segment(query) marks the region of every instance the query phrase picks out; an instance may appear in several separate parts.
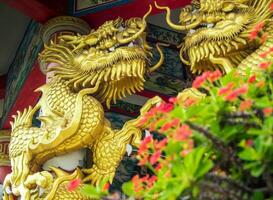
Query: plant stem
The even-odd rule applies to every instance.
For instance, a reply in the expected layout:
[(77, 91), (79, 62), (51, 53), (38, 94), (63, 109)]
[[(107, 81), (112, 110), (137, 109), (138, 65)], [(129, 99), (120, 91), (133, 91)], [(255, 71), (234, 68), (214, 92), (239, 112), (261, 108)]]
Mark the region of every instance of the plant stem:
[(240, 160), (234, 155), (236, 155), (234, 151), (230, 148), (227, 147), (224, 142), (219, 139), (216, 137), (210, 132), (209, 132), (207, 128), (204, 128), (192, 123), (188, 121), (184, 122), (191, 127), (190, 128), (201, 133), (205, 136), (210, 140), (211, 140), (216, 149), (217, 149), (221, 152), (223, 152), (223, 155), (230, 160), (236, 164), (239, 164), (240, 162)]

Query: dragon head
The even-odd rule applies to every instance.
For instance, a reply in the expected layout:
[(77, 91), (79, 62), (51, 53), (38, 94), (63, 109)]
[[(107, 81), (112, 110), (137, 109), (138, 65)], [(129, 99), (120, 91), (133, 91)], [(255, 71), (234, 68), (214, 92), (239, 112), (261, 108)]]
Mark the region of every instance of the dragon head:
[(177, 30), (187, 32), (183, 42), (179, 47), (180, 48), (180, 55), (182, 62), (190, 66), (193, 73), (199, 73), (208, 70), (212, 70), (219, 69), (226, 73), (243, 61), (248, 55), (256, 50), (258, 46), (257, 42), (249, 42), (248, 37), (253, 28), (258, 22), (265, 21), (271, 17), (272, 17), (272, 12), (270, 12), (269, 7), (273, 0), (193, 0), (191, 5), (183, 8), (180, 14), (180, 24), (178, 25), (171, 22), (170, 15), (170, 9), (167, 7), (163, 7), (156, 5), (157, 8), (166, 10), (167, 14), (166, 19), (169, 26)]
[(124, 95), (134, 93), (143, 89), (145, 80), (145, 74), (153, 71), (159, 67), (163, 62), (163, 55), (161, 50), (157, 44), (157, 48), (160, 53), (161, 57), (156, 66), (149, 66), (149, 59), (152, 57), (151, 48), (147, 43), (145, 30), (147, 26), (146, 19), (152, 9), (150, 5), (150, 8), (143, 18), (133, 18), (125, 21), (120, 18), (111, 21), (107, 21), (96, 30), (92, 30), (89, 35), (65, 35), (59, 36), (59, 40), (58, 44), (52, 42), (45, 47), (39, 58), (42, 62), (49, 63), (56, 63), (56, 66), (51, 67), (47, 70), (54, 72), (54, 77), (64, 79), (74, 92), (86, 88), (98, 87), (96, 91), (93, 95), (102, 102), (106, 102), (108, 108), (111, 102), (126, 96)]

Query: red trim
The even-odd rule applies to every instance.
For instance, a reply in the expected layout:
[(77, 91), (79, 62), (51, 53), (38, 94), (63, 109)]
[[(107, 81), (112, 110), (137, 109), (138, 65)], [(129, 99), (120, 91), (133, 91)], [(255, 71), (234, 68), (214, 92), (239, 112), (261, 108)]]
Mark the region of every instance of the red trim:
[(0, 99), (3, 99), (5, 97), (5, 93), (6, 81), (6, 75), (2, 75), (1, 77), (0, 75)]
[(46, 5), (37, 0), (3, 0), (1, 1), (16, 9), (22, 12), (26, 15), (30, 17), (39, 22), (45, 23), (43, 22), (45, 22), (49, 19), (55, 16), (56, 16), (63, 14), (58, 12), (58, 11), (48, 7), (48, 5)]
[(33, 91), (46, 82), (46, 78), (44, 74), (40, 71), (40, 68), (38, 62), (36, 62), (33, 67), (33, 68), (25, 82), (16, 99), (16, 101), (13, 106), (7, 117), (3, 126), (3, 129), (10, 129), (10, 121), (12, 121), (12, 115), (15, 115), (18, 110), (21, 111), (26, 107), (35, 105), (39, 99), (41, 93), (37, 93)]
[[(133, 17), (142, 17), (148, 10), (149, 4), (153, 5), (152, 15), (166, 11), (156, 9), (154, 6), (154, 0), (133, 0), (132, 2), (122, 5), (114, 7), (95, 13), (91, 14), (81, 17), (91, 25), (91, 29), (97, 27), (105, 22), (105, 21), (115, 19), (119, 17), (126, 19)], [(29, 16), (39, 22), (43, 23), (53, 17), (61, 15), (66, 15), (67, 1), (63, 0), (28, 0), (1, 0), (5, 3)], [(183, 7), (191, 3), (191, 0), (157, 0), (158, 4), (164, 6), (166, 5), (172, 9)]]
[[(97, 27), (104, 23), (105, 21), (115, 19), (119, 17), (121, 17), (124, 19), (128, 19), (132, 17), (141, 17), (148, 11), (149, 5), (150, 3), (153, 7), (153, 9), (151, 15), (158, 14), (156, 13), (166, 12), (163, 10), (159, 10), (155, 8), (153, 0), (134, 0), (133, 2), (119, 6), (114, 7), (110, 9), (103, 10), (103, 11), (91, 14), (81, 17), (83, 19), (90, 24), (91, 28)], [(167, 6), (171, 8), (169, 9), (174, 9), (176, 8), (183, 7), (191, 3), (191, 0), (157, 0), (158, 5)]]
[[(35, 64), (31, 72), (25, 82), (16, 99), (16, 101), (8, 115), (8, 116), (4, 124), (3, 129), (9, 129), (10, 127), (10, 121), (12, 121), (12, 115), (16, 114), (18, 110), (21, 111), (25, 108), (29, 106), (33, 106), (37, 103), (38, 99), (39, 101), (40, 93), (37, 93), (33, 92), (33, 91), (46, 82), (44, 74), (40, 71), (39, 63), (35, 63)], [(168, 101), (169, 97), (169, 96), (161, 94), (160, 93), (148, 90), (145, 90), (140, 92), (136, 93), (136, 95), (145, 96), (143, 97), (151, 98), (155, 96), (160, 96), (163, 100)], [(105, 109), (106, 111), (115, 112), (129, 116), (134, 117), (138, 116), (138, 112), (132, 113), (127, 112), (119, 108), (112, 108), (109, 110)]]
[(9, 166), (0, 166), (0, 184), (3, 184), (4, 180), (7, 174), (8, 175), (10, 172), (11, 174), (11, 167)]

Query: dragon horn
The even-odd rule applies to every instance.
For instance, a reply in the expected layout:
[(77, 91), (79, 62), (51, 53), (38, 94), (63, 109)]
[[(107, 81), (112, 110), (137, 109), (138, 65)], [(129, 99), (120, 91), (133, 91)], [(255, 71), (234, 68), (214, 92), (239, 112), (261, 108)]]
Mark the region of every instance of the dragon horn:
[(155, 4), (156, 8), (163, 10), (166, 10), (167, 14), (166, 12), (166, 19), (167, 23), (171, 28), (181, 31), (192, 29), (199, 25), (202, 21), (202, 17), (201, 16), (197, 18), (194, 22), (188, 25), (178, 25), (174, 24), (171, 20), (171, 15), (170, 8), (168, 7), (159, 6), (156, 1)]
[[(153, 6), (149, 5), (149, 10), (144, 16), (142, 20), (142, 24), (143, 22), (141, 29), (136, 33), (130, 37), (126, 38), (123, 38), (122, 34), (117, 35), (117, 41), (122, 44), (125, 44), (130, 42), (141, 36), (145, 30), (147, 26), (146, 19), (151, 12), (152, 11), (152, 7)], [(126, 31), (126, 30), (127, 29), (123, 30)]]
[(164, 56), (161, 48), (159, 47), (161, 46), (165, 46), (165, 47), (169, 46), (169, 44), (159, 43), (158, 44), (157, 42), (156, 47), (160, 55), (160, 58), (158, 62), (153, 66), (149, 68), (149, 71), (150, 73), (155, 71), (156, 70), (163, 64), (164, 60)]

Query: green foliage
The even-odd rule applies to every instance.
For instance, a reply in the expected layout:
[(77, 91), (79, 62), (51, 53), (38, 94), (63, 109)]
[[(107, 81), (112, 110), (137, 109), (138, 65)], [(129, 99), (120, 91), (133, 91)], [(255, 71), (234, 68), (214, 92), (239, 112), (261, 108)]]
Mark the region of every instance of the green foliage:
[[(205, 80), (200, 89), (208, 95), (186, 109), (178, 98), (172, 110), (164, 109), (172, 106), (168, 104), (154, 108), (149, 114), (146, 123), (147, 128), (153, 126), (157, 131), (168, 139), (168, 143), (157, 150), (158, 141), (145, 142), (146, 148), (152, 155), (145, 157), (147, 151), (139, 151), (139, 160), (146, 159), (147, 165), (157, 177), (157, 181), (149, 187), (140, 177), (137, 182), (124, 183), (123, 190), (125, 194), (143, 199), (175, 199), (182, 197), (193, 199), (202, 199), (202, 196), (206, 196), (210, 199), (254, 199), (270, 199), (273, 195), (271, 186), (273, 182), (273, 109), (273, 65), (269, 66), (265, 69), (256, 70), (255, 74), (250, 70), (246, 71), (244, 76), (240, 75), (236, 70), (222, 77), (218, 77), (213, 81)], [(155, 153), (160, 150), (163, 156), (157, 160), (156, 164), (151, 165), (149, 162)], [(143, 184), (140, 190), (136, 190), (135, 185)], [(209, 72), (204, 76), (210, 77), (213, 72)], [(156, 170), (159, 164), (162, 168)]]
[[(122, 187), (123, 191), (129, 198), (142, 199), (174, 200), (179, 198), (183, 199), (250, 200), (272, 200), (273, 194), (273, 82), (272, 47), (265, 57), (265, 62), (242, 71), (235, 70), (222, 77), (220, 71), (206, 72), (195, 80), (193, 87), (206, 94), (205, 98), (200, 99), (190, 96), (181, 102), (179, 97), (169, 102), (164, 102), (154, 107), (148, 112), (140, 126), (161, 135), (161, 140), (148, 136), (144, 138), (138, 152), (139, 165), (148, 168), (150, 172), (145, 176), (135, 175), (130, 182), (124, 183)], [(85, 193), (94, 193), (96, 198), (102, 194), (94, 188), (90, 188)]]
[(86, 196), (91, 198), (95, 200), (96, 199), (100, 200), (102, 196), (104, 196), (108, 195), (108, 188), (106, 188), (104, 187), (108, 184), (107, 180), (103, 180), (100, 184), (96, 186), (90, 185), (84, 185), (84, 187), (82, 189), (83, 194), (87, 195)]

